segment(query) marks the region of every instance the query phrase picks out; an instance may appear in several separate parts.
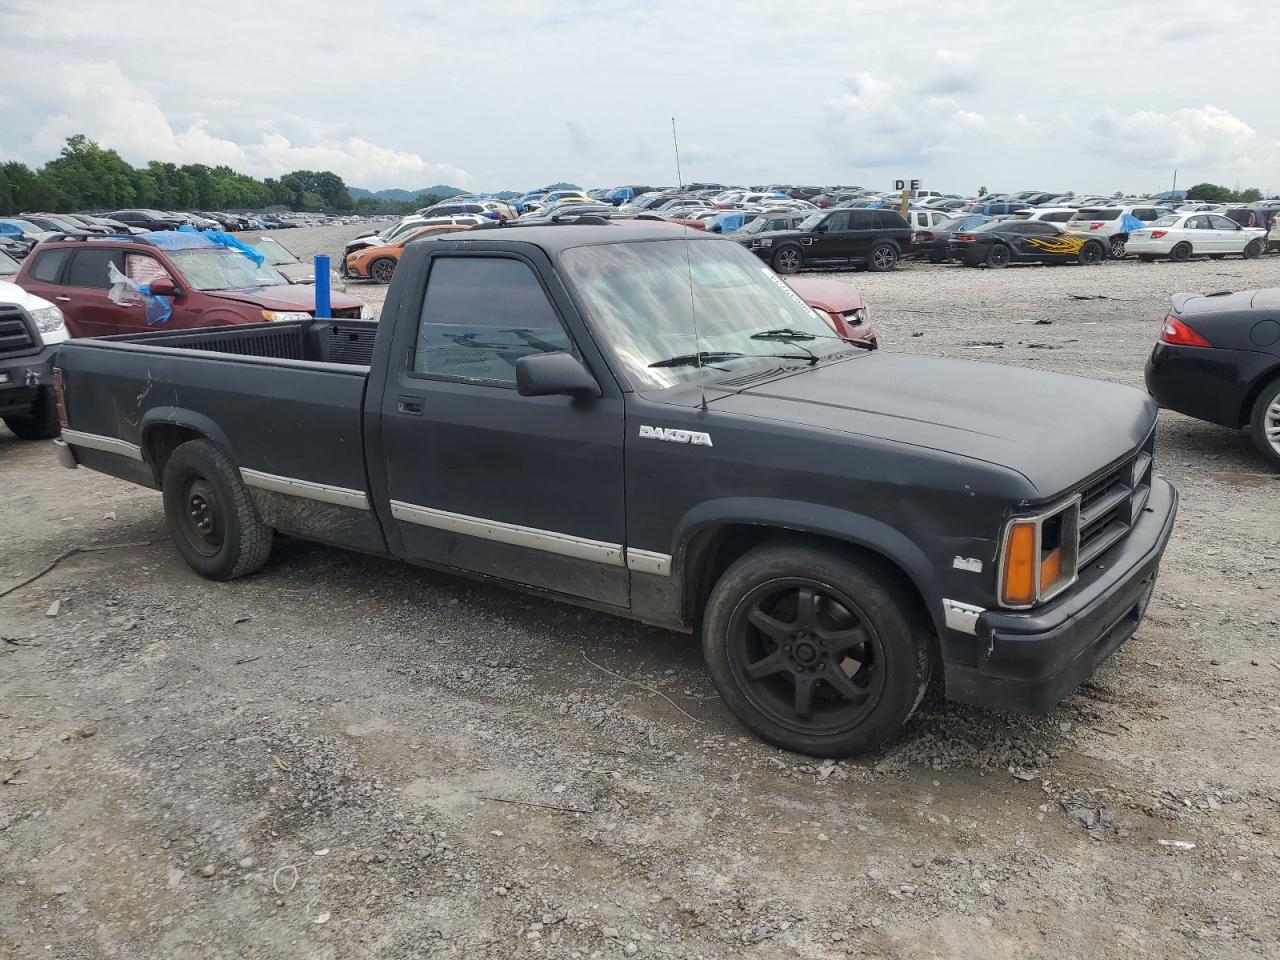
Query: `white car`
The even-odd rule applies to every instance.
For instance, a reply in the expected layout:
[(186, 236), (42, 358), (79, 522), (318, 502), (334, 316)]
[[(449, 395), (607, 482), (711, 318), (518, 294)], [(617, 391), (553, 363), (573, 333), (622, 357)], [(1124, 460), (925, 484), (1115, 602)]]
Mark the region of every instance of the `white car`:
[(1280, 252), (1280, 216), (1277, 216), (1273, 222), (1267, 235), (1267, 250)]
[(1125, 228), (1126, 215), (1131, 216), (1144, 223), (1152, 223), (1169, 213), (1166, 209), (1151, 204), (1133, 205), (1118, 204), (1113, 206), (1080, 207), (1071, 219), (1062, 224), (1063, 228), (1072, 233), (1083, 233), (1108, 237), (1112, 257), (1119, 259), (1125, 257), (1129, 230)]
[(1267, 242), (1261, 228), (1244, 228), (1232, 220), (1217, 214), (1192, 212), (1170, 214), (1157, 220), (1148, 227), (1130, 232), (1126, 251), (1148, 262), (1164, 256), (1175, 262), (1185, 261), (1193, 256), (1206, 256), (1217, 258), (1229, 255), (1238, 255), (1251, 259), (1263, 254)]
[(1030, 221), (1041, 221), (1061, 224), (1065, 229), (1068, 221), (1072, 220), (1078, 213), (1077, 209), (1065, 207), (1038, 207), (1014, 212), (1011, 216), (1018, 219)]
[(925, 209), (916, 209), (907, 211), (907, 219), (913, 230), (933, 230), (954, 219), (954, 216), (944, 211)]

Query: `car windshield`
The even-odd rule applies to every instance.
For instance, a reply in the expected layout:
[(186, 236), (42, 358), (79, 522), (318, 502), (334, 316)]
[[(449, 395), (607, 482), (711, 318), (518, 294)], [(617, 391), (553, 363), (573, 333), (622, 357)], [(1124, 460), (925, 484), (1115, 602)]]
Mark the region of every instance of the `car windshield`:
[(4, 252), (0, 251), (0, 276), (15, 276), (19, 271), (19, 265), (17, 261)]
[(250, 241), (248, 245), (264, 255), (267, 264), (274, 266), (299, 263), (299, 259), (276, 241), (266, 238), (255, 241)]
[(263, 286), (287, 285), (288, 281), (270, 264), (256, 265), (253, 260), (242, 253), (223, 247), (168, 251), (168, 256), (178, 268), (186, 285), (201, 291), (239, 289)]
[(562, 265), (584, 302), (591, 319), (604, 331), (628, 377), (639, 387), (664, 388), (699, 378), (701, 371), (694, 357), (704, 355), (703, 363), (717, 374), (749, 364), (778, 364), (778, 353), (809, 361), (803, 350), (818, 356), (847, 346), (832, 336), (830, 327), (776, 275), (740, 245), (709, 238), (661, 240), (581, 246), (563, 252)]
[(1008, 221), (993, 220), (981, 224), (971, 229), (966, 230), (966, 232), (978, 233), (979, 232), (992, 232), (1007, 226)]

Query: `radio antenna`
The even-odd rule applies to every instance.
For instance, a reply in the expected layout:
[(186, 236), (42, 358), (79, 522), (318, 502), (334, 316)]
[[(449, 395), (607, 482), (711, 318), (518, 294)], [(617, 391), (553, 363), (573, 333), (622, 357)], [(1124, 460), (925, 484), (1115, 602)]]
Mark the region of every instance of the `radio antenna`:
[(700, 409), (705, 412), (707, 408), (707, 401), (705, 389), (705, 370), (703, 360), (703, 354), (696, 316), (696, 301), (692, 277), (691, 260), (688, 235), (691, 228), (684, 226), (684, 248), (690, 297), (691, 321), (695, 343), (695, 349), (696, 365), (699, 371), (700, 403)]
[(677, 188), (683, 187), (683, 180), (681, 170), (678, 146), (678, 141), (676, 127), (676, 119), (674, 116), (671, 118), (672, 122), (673, 142), (677, 172)]

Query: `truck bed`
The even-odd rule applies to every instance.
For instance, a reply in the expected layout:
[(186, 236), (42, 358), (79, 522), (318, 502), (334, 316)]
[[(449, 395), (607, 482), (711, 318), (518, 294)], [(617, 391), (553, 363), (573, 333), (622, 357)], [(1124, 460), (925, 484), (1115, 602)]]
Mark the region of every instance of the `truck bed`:
[[(58, 359), (68, 420), (62, 435), (80, 464), (125, 479), (158, 488), (168, 451), (183, 441), (205, 435), (230, 455), (258, 500), (263, 514), (281, 531), (380, 553), (386, 548), (377, 519), (369, 508), (364, 459), (364, 400), (377, 322), (307, 320), (69, 340), (61, 348)], [(287, 496), (302, 489), (308, 497)]]
[(371, 362), (378, 323), (372, 320), (304, 320), (197, 329), (155, 331), (104, 338), (99, 342), (136, 343), (172, 349), (199, 350), (230, 355), (354, 365), (368, 367)]

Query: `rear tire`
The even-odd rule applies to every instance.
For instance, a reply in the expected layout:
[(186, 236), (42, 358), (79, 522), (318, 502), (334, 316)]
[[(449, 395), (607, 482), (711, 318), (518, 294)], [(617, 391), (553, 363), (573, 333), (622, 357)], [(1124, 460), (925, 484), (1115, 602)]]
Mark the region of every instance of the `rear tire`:
[(1257, 447), (1264, 457), (1273, 467), (1280, 469), (1280, 378), (1276, 378), (1266, 385), (1255, 402), (1250, 416), (1250, 432)]
[(1192, 252), (1192, 248), (1190, 243), (1184, 241), (1175, 245), (1170, 252), (1169, 259), (1173, 262), (1184, 262), (1191, 258)]
[(5, 424), (20, 440), (37, 441), (56, 438), (60, 433), (60, 424), (57, 413), (56, 398), (53, 388), (47, 386), (38, 388), (36, 400), (27, 414), (7, 416), (2, 419)]
[(993, 268), (1003, 268), (1009, 265), (1012, 258), (1010, 248), (1001, 243), (993, 243), (988, 253), (985, 261), (987, 266)]
[(922, 700), (932, 672), (927, 642), (930, 628), (912, 593), (880, 567), (833, 550), (780, 540), (752, 550), (733, 563), (714, 586), (703, 619), (703, 651), (710, 674), (728, 709), (758, 736), (782, 748), (810, 755), (835, 757), (878, 750), (899, 733)]
[(274, 531), (264, 523), (250, 494), (231, 460), (212, 441), (201, 439), (185, 442), (174, 450), (164, 468), (162, 485), (167, 529), (176, 549), (192, 569), (207, 579), (226, 581), (244, 576), (261, 568), (270, 554)]
[(1115, 237), (1110, 240), (1111, 246), (1111, 256), (1115, 259), (1123, 259), (1126, 255), (1126, 246), (1127, 242), (1126, 238), (1119, 237)]
[(886, 272), (894, 269), (898, 261), (898, 249), (891, 244), (884, 243), (874, 246), (870, 252), (867, 263), (868, 268), (873, 272)]
[(770, 263), (774, 271), (781, 275), (792, 275), (798, 272), (803, 265), (803, 255), (800, 249), (794, 246), (787, 246), (773, 253)]
[(1242, 254), (1245, 259), (1255, 259), (1262, 255), (1264, 248), (1260, 239), (1255, 238), (1245, 247)]

